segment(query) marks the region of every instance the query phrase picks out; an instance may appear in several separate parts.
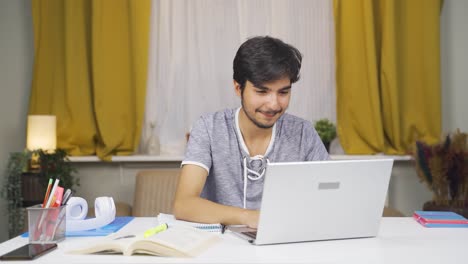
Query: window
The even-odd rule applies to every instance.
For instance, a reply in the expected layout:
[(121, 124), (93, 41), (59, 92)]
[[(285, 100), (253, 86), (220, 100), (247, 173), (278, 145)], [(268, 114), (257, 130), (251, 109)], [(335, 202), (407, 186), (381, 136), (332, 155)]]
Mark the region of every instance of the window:
[(299, 49), (303, 55), (303, 62), (301, 72), (301, 80), (293, 85), (291, 102), (288, 112), (299, 116), (313, 122), (321, 117), (336, 121), (335, 98), (335, 55), (332, 0), (300, 1), (274, 1), (266, 0), (254, 1), (246, 0), (240, 1), (228, 0), (224, 1), (210, 0), (191, 1), (187, 0), (154, 0), (152, 10), (151, 41), (146, 108), (144, 125), (142, 130), (141, 149), (143, 153), (158, 154), (155, 150), (151, 151), (149, 142), (159, 141), (161, 155), (182, 155), (185, 147), (185, 134), (190, 131), (191, 125), (201, 114), (240, 106), (240, 100), (234, 93), (232, 74), (232, 61), (240, 44), (250, 37), (258, 35), (268, 35), (279, 38)]

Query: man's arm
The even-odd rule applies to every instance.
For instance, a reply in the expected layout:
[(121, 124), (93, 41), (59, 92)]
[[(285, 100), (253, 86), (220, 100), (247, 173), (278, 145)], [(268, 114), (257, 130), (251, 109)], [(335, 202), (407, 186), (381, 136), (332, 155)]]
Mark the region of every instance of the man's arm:
[(190, 164), (186, 164), (182, 168), (174, 201), (173, 212), (176, 218), (179, 219), (195, 222), (208, 223), (221, 223), (227, 225), (237, 224), (246, 225), (250, 227), (256, 228), (258, 224), (259, 211), (254, 210), (249, 210), (241, 208), (223, 205), (216, 203), (200, 197), (201, 191), (202, 191), (208, 175), (207, 171), (203, 168), (199, 166)]

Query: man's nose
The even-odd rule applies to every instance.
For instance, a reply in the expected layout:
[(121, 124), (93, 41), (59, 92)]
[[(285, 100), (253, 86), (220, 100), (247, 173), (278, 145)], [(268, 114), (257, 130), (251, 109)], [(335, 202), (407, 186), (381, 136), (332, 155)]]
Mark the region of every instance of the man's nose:
[(277, 111), (281, 108), (280, 105), (279, 99), (280, 99), (278, 95), (274, 93), (270, 93), (268, 98), (268, 102), (267, 107), (268, 105), (269, 110), (276, 111)]

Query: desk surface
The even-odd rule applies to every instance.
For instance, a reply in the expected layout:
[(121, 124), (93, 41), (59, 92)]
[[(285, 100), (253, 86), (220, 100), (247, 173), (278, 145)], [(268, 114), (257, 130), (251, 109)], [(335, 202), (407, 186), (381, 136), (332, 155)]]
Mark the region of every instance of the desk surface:
[[(121, 255), (68, 255), (67, 251), (81, 246), (100, 237), (84, 237), (68, 238), (59, 244), (58, 249), (37, 259), (32, 263), (165, 263), (423, 263), (468, 263), (468, 256), (466, 252), (468, 248), (468, 228), (424, 228), (409, 217), (402, 218), (382, 218), (379, 234), (376, 238), (355, 239), (298, 243), (278, 245), (254, 246), (228, 232), (221, 236), (222, 242), (218, 243), (196, 258), (165, 258), (150, 256), (137, 256), (125, 257)], [(155, 218), (136, 218), (121, 230), (143, 231), (157, 223)], [(27, 238), (17, 237), (0, 244), (0, 255), (5, 253), (28, 242)]]

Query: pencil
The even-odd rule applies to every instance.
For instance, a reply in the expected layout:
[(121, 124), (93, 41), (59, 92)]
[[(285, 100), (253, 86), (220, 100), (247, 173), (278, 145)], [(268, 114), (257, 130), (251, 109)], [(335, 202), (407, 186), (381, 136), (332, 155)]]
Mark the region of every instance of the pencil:
[(44, 200), (42, 206), (43, 209), (46, 205), (48, 199), (48, 195), (49, 196), (52, 185), (52, 181), (53, 181), (51, 177), (49, 180), (47, 189), (45, 195)]
[(60, 180), (58, 179), (56, 179), (53, 186), (47, 202), (45, 208), (49, 208), (51, 204), (52, 198), (54, 195), (57, 188), (58, 184)]

